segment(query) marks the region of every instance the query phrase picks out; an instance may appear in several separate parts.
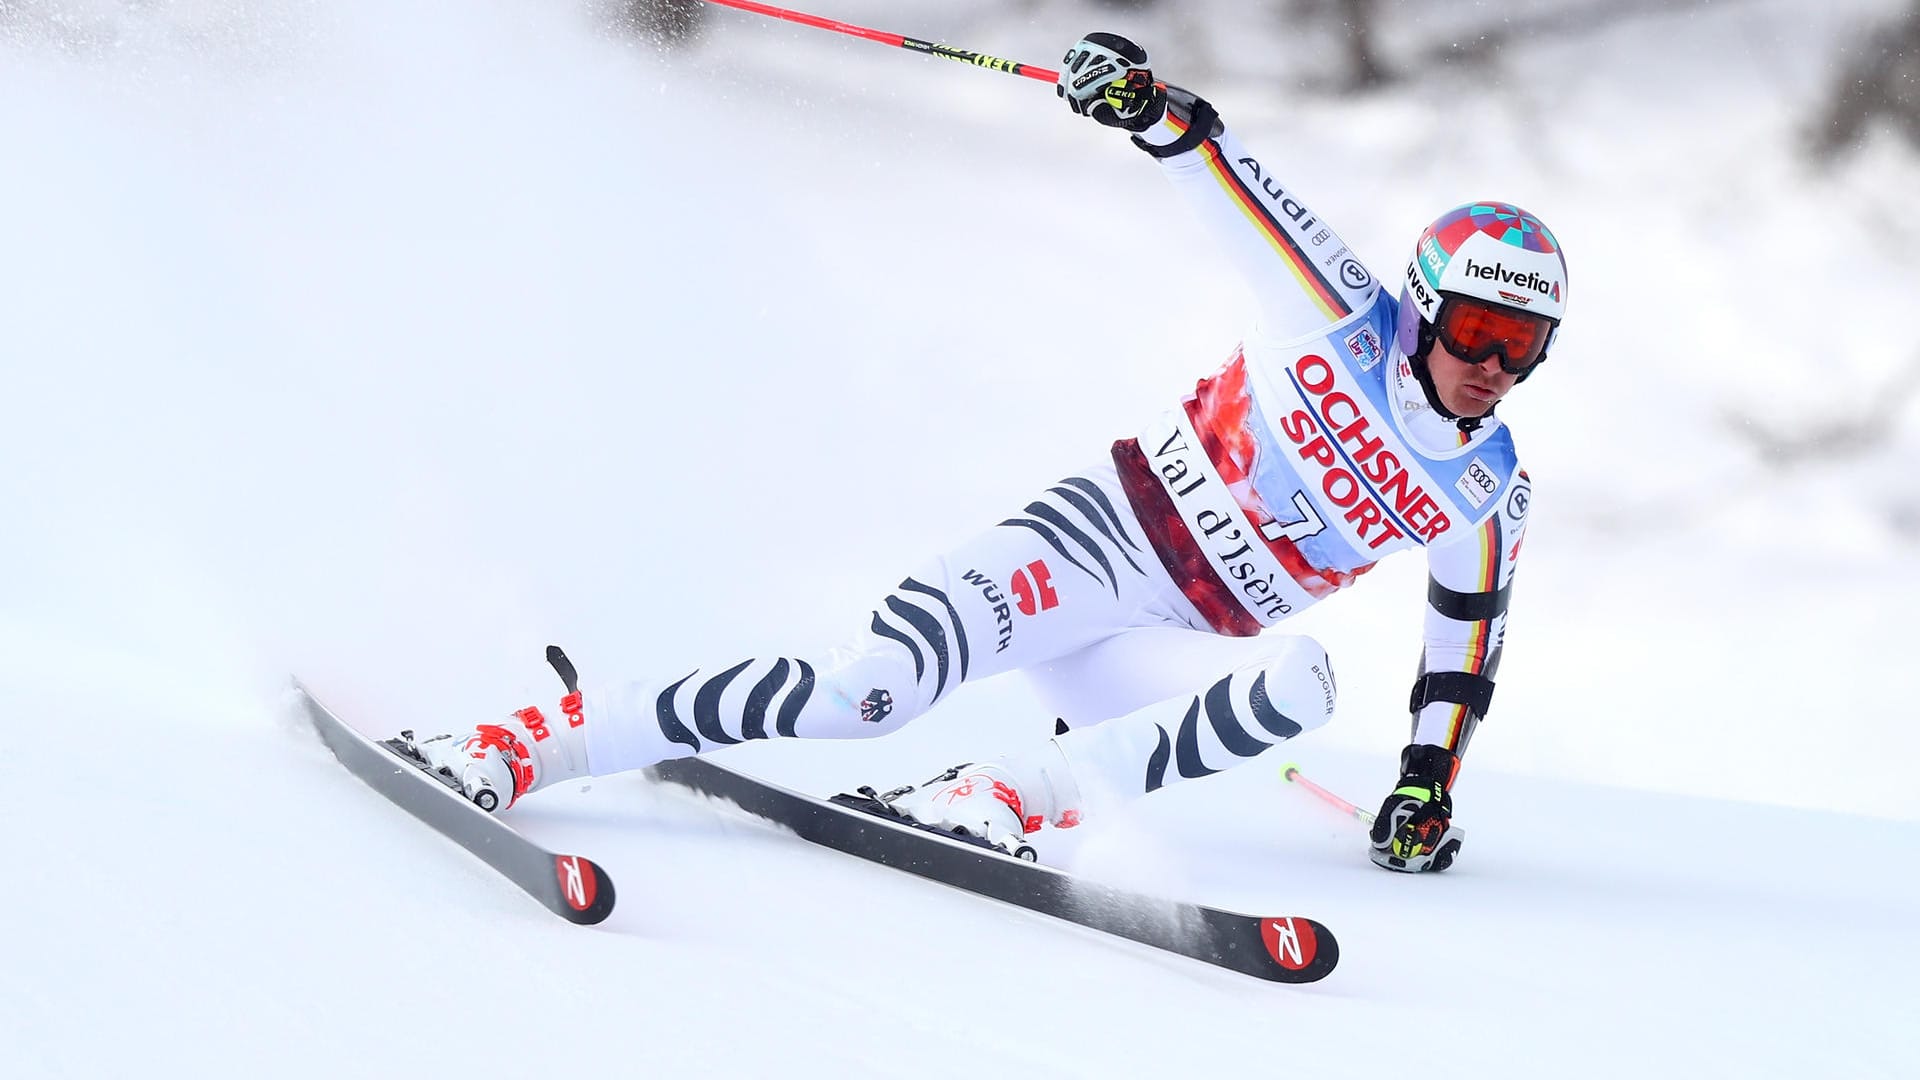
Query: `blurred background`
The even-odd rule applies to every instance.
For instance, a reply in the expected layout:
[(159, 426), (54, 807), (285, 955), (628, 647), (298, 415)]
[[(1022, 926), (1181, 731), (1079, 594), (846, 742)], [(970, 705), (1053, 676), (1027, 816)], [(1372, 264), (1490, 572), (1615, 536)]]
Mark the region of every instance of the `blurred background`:
[[(454, 727), (548, 694), (541, 645), (565, 642), (590, 679), (651, 675), (837, 639), (907, 570), (1128, 437), (1224, 359), (1251, 315), (1250, 298), (1127, 140), (1069, 115), (1045, 86), (688, 0), (392, 0), (379, 4), (306, 0), (0, 0), (0, 725), (46, 746), (48, 767), (83, 770), (93, 715), (150, 715), (157, 739), (279, 731), (275, 695), (295, 671), (372, 727)], [(1377, 1), (809, 0), (813, 13), (1045, 66), (1093, 28), (1145, 43), (1160, 76), (1195, 90), (1389, 281), (1432, 216), (1469, 198), (1517, 201), (1553, 226), (1571, 261), (1570, 316), (1552, 362), (1502, 407), (1537, 490), (1497, 703), (1473, 750), (1473, 768), (1911, 819), (1905, 766), (1920, 752), (1909, 685), (1920, 584), (1920, 351), (1904, 317), (1920, 279), (1920, 5), (1907, 0), (1415, 3)], [(1425, 568), (1407, 556), (1298, 621), (1328, 646), (1342, 675), (1341, 714), (1314, 744), (1376, 754), (1387, 782), (1418, 650)], [(1048, 722), (1017, 681), (982, 685), (882, 746), (741, 748), (757, 767), (870, 783), (879, 764), (987, 752)], [(1114, 264), (1152, 266), (1157, 288), (1116, 302), (1106, 282)]]

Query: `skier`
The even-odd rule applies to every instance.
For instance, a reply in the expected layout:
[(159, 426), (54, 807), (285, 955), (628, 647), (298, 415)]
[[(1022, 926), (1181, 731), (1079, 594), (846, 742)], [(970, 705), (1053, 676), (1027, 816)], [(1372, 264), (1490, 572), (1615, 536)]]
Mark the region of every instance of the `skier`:
[[(1250, 154), (1201, 97), (1154, 82), (1145, 50), (1116, 34), (1090, 33), (1067, 52), (1056, 90), (1075, 113), (1129, 133), (1225, 246), (1259, 297), (1258, 321), (1221, 369), (1094, 464), (1034, 497), (1006, 519), (906, 576), (845, 646), (811, 657), (754, 657), (566, 696), (553, 713), (530, 707), (496, 722), (420, 741), (417, 750), (487, 810), (566, 779), (619, 772), (756, 738), (865, 738), (895, 731), (967, 682), (1022, 669), (1071, 722), (1063, 733), (994, 761), (963, 765), (879, 798), (890, 812), (1010, 850), (1043, 824), (1072, 825), (1094, 809), (1229, 768), (1332, 717), (1337, 687), (1325, 649), (1307, 636), (1257, 635), (1355, 581), (1388, 553), (1423, 546), (1430, 570), (1422, 655), (1411, 695), (1412, 733), (1370, 835), (1372, 861), (1395, 871), (1445, 870), (1457, 853), (1451, 790), (1465, 750), (1490, 705), (1531, 488), (1495, 406), (1545, 359), (1566, 304), (1566, 263), (1541, 220), (1505, 202), (1467, 203), (1443, 214), (1419, 236), (1395, 298), (1320, 217), (1278, 179), (1275, 160)], [(1218, 676), (1199, 686), (1188, 673), (1197, 659)]]

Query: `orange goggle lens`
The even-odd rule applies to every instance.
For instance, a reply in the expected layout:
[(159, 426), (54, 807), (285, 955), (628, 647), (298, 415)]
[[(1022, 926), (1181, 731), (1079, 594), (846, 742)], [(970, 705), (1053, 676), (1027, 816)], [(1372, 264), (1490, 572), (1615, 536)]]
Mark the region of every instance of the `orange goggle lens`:
[(1450, 354), (1468, 363), (1478, 364), (1497, 356), (1501, 369), (1512, 375), (1523, 375), (1542, 359), (1552, 338), (1555, 322), (1543, 316), (1496, 305), (1470, 297), (1449, 295), (1443, 301), (1436, 326), (1436, 339)]

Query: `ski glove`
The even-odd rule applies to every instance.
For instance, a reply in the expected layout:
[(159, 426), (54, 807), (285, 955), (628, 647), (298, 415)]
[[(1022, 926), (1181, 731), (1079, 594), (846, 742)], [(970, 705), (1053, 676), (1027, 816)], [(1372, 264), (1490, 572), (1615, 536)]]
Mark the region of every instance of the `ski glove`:
[(1064, 99), (1076, 115), (1087, 115), (1104, 125), (1141, 133), (1159, 121), (1166, 109), (1164, 89), (1155, 84), (1145, 50), (1124, 37), (1104, 32), (1089, 33), (1066, 52), (1056, 84), (1056, 95)]
[(1401, 777), (1394, 791), (1386, 797), (1370, 831), (1372, 861), (1387, 869), (1406, 872), (1443, 871), (1451, 865), (1461, 846), (1461, 839), (1451, 825), (1452, 804), (1448, 789), (1458, 765), (1458, 757), (1441, 746), (1413, 744), (1402, 750)]

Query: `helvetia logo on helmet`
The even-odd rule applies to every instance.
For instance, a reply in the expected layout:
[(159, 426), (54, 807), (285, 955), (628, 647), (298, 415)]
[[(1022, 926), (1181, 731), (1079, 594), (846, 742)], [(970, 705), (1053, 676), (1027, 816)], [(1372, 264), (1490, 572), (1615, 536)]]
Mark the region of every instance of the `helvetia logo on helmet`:
[(1497, 282), (1519, 288), (1528, 289), (1558, 299), (1559, 282), (1541, 277), (1533, 271), (1520, 272), (1507, 271), (1502, 263), (1497, 262), (1491, 265), (1478, 263), (1469, 257), (1464, 271), (1467, 276)]

